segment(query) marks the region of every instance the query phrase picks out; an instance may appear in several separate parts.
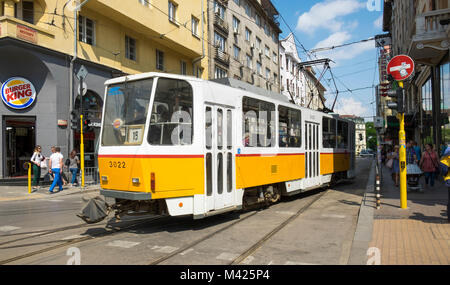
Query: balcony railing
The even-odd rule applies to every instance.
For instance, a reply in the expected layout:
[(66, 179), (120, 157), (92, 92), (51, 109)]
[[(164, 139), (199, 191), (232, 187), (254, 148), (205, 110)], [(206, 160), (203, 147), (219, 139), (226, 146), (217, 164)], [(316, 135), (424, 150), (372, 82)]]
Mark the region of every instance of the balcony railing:
[(427, 36), (427, 37), (431, 36), (435, 36), (446, 32), (448, 25), (441, 25), (440, 22), (442, 20), (450, 20), (450, 9), (441, 9), (427, 12), (416, 16), (416, 37)]
[(220, 49), (219, 47), (215, 47), (215, 58), (221, 61), (222, 63), (229, 64), (230, 60), (230, 55), (225, 52), (221, 50)]
[(228, 35), (229, 31), (229, 25), (225, 20), (221, 18), (219, 14), (216, 13), (214, 17), (214, 25), (220, 29), (227, 35)]

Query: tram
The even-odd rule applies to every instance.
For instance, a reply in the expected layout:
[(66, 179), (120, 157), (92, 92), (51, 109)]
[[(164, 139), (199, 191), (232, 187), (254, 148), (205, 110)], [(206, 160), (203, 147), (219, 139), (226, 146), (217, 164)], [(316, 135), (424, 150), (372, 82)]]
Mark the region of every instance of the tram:
[(277, 93), (254, 92), (192, 77), (158, 73), (147, 73), (111, 79), (106, 82), (104, 106), (98, 158), (101, 186), (101, 195), (115, 199), (114, 208), (118, 217), (129, 214), (150, 213), (174, 216), (189, 215), (196, 219), (231, 211), (276, 203), (283, 196), (288, 196), (329, 185), (341, 179), (350, 179), (354, 177), (355, 157), (355, 123), (335, 115), (312, 110), (290, 103), (286, 97)]

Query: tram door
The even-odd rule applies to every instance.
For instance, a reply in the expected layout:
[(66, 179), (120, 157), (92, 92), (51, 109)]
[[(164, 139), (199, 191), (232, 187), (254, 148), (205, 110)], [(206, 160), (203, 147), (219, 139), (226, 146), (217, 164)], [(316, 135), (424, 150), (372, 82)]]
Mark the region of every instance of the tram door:
[(307, 188), (313, 187), (318, 185), (321, 183), (320, 178), (320, 164), (319, 141), (319, 124), (315, 123), (307, 122), (305, 124), (305, 178), (304, 187)]
[(232, 206), (234, 203), (234, 170), (233, 141), (234, 129), (233, 125), (234, 113), (234, 109), (232, 108), (214, 105), (205, 105), (205, 175), (206, 197), (206, 211), (216, 210)]

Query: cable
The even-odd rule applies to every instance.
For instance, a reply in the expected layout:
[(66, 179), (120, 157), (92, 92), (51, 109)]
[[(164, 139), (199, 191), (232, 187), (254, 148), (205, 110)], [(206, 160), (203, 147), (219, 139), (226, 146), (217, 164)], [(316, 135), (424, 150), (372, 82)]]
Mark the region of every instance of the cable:
[(355, 44), (370, 41), (375, 40), (375, 38), (373, 37), (370, 38), (348, 43), (345, 43), (340, 45), (328, 47), (324, 47), (320, 48), (312, 49), (306, 52), (312, 53), (315, 53), (333, 49), (338, 48)]

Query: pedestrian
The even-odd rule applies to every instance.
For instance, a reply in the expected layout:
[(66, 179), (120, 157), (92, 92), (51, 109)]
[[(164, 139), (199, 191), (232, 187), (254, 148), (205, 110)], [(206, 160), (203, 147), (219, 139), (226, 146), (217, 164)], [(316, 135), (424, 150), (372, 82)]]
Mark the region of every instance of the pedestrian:
[(389, 154), (388, 155), (388, 159), (392, 159), (391, 176), (395, 183), (395, 186), (398, 187), (399, 185), (399, 174), (400, 170), (399, 165), (399, 147), (397, 144), (394, 148), (394, 151)]
[(34, 152), (30, 160), (32, 164), (32, 168), (34, 175), (32, 183), (33, 189), (40, 189), (39, 182), (41, 174), (41, 165), (45, 158), (41, 153), (41, 146), (37, 145), (35, 148)]
[(443, 176), (445, 183), (447, 187), (448, 194), (447, 211), (447, 220), (450, 224), (450, 173), (449, 169), (450, 163), (450, 146), (448, 146), (446, 150), (444, 152), (443, 156), (440, 161), (440, 171), (442, 176)]
[(419, 165), (422, 171), (424, 172), (425, 180), (426, 185), (428, 186), (428, 182), (430, 182), (430, 186), (434, 188), (434, 184), (435, 172), (439, 169), (439, 165), (438, 163), (439, 159), (437, 154), (434, 150), (432, 144), (427, 144), (425, 147), (426, 150), (422, 153), (421, 161), (420, 161)]
[(416, 153), (413, 147), (413, 142), (411, 141), (406, 144), (406, 163), (409, 164), (416, 164), (417, 162), (417, 158)]
[(80, 161), (77, 155), (75, 154), (77, 153), (76, 150), (72, 150), (69, 156), (69, 161), (70, 161), (69, 165), (69, 169), (72, 175), (71, 186), (78, 186), (77, 175), (78, 174)]
[(420, 161), (421, 159), (421, 150), (420, 146), (418, 146), (417, 142), (413, 141), (412, 140), (412, 144), (416, 155), (417, 161)]
[(49, 165), (49, 173), (54, 173), (54, 179), (52, 184), (50, 187), (49, 192), (53, 194), (53, 190), (57, 184), (59, 187), (59, 191), (63, 191), (63, 186), (62, 182), (61, 175), (63, 171), (63, 156), (60, 152), (60, 148), (59, 147), (55, 147), (55, 153), (54, 153), (50, 156)]
[[(63, 186), (66, 186), (67, 184), (68, 179), (67, 178), (63, 171), (61, 174), (61, 179), (63, 183)], [(56, 151), (56, 147), (54, 146), (52, 146), (51, 149), (52, 154), (54, 154)], [(53, 172), (50, 173), (50, 174), (53, 178), (54, 180), (55, 178), (55, 176)], [(51, 169), (49, 166), (49, 170)]]

